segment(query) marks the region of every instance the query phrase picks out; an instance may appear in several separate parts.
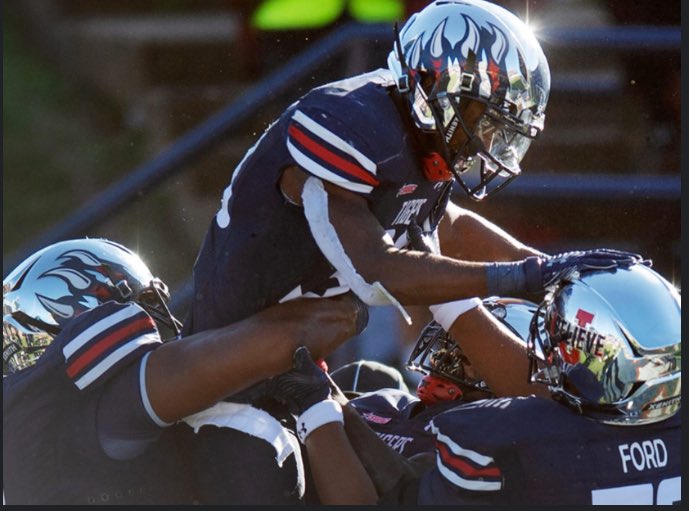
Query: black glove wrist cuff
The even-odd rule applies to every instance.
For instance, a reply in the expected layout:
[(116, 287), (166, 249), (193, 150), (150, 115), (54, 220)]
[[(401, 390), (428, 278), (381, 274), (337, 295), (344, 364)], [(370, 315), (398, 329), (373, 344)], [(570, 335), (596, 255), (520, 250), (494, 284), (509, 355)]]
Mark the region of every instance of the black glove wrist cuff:
[(487, 287), (489, 296), (507, 296), (516, 295), (526, 292), (534, 292), (541, 291), (543, 286), (541, 266), (545, 258), (538, 256), (531, 256), (521, 261), (493, 263), (486, 268)]
[(543, 290), (543, 276), (541, 268), (545, 258), (538, 256), (529, 256), (524, 261), (525, 289), (529, 292), (538, 292)]
[(526, 276), (524, 266), (524, 261), (508, 262), (493, 263), (487, 266), (486, 271), (487, 286), (488, 296), (508, 296), (520, 293), (525, 290), (526, 280)]

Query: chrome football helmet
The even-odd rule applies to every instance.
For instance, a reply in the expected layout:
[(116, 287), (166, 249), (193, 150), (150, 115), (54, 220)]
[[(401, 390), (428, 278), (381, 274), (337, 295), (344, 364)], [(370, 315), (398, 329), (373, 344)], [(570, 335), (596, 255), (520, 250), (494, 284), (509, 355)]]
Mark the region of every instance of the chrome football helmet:
[(431, 321), (421, 333), (406, 363), (408, 369), (424, 374), (417, 387), (417, 395), (427, 406), (438, 402), (454, 400), (466, 396), (467, 392), (477, 390), (482, 392), (481, 399), (492, 395), (486, 384), (475, 371), (457, 342), (435, 321)]
[[(388, 66), (394, 77), (399, 91), (407, 98), (415, 125), (423, 133), (439, 134), (442, 158), (438, 158), (449, 171), (448, 178), (454, 177), (472, 199), (481, 200), (501, 189), (521, 173), (520, 164), (531, 142), (543, 129), (550, 84), (549, 66), (540, 45), (527, 25), (512, 13), (497, 5), (480, 0), (437, 0), (409, 18), (397, 35), (395, 45), (388, 57)], [(470, 114), (471, 100), (483, 106), (477, 115)], [(458, 130), (465, 134), (464, 141), (455, 142), (455, 134)]]
[(675, 287), (648, 266), (638, 264), (630, 267), (568, 275), (553, 287), (540, 307), (543, 314), (534, 316), (528, 346), (531, 359), (530, 380), (548, 385), (554, 397), (565, 402), (582, 413), (606, 423), (621, 425), (637, 425), (665, 420), (679, 410), (681, 403), (681, 297)]
[(135, 302), (143, 308), (162, 326), (178, 336), (180, 324), (172, 315), (167, 306), (169, 296), (166, 284), (153, 276), (148, 268), (137, 255), (121, 245), (104, 239), (90, 239), (86, 238), (60, 242), (49, 246), (33, 254), (17, 266), (3, 281), (3, 374), (9, 374), (34, 364), (66, 322), (81, 313), (108, 301)]

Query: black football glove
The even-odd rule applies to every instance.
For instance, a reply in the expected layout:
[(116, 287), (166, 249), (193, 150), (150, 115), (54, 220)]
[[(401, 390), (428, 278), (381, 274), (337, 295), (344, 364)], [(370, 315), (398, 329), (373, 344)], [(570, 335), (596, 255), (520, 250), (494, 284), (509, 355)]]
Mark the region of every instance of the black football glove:
[(499, 296), (509, 296), (526, 292), (538, 292), (542, 291), (566, 274), (573, 271), (611, 270), (617, 268), (625, 268), (635, 264), (644, 264), (648, 266), (652, 264), (650, 260), (645, 260), (638, 254), (611, 249), (594, 249), (582, 251), (573, 251), (550, 256), (531, 256), (521, 261), (502, 263), (494, 263), (487, 268), (487, 281), (489, 294)]
[(308, 350), (304, 345), (296, 349), (293, 358), (293, 369), (274, 378), (272, 387), (274, 392), (274, 398), (286, 405), (293, 415), (298, 416), (315, 404), (329, 398), (331, 394), (330, 387), (330, 380), (324, 371), (314, 363)]
[(611, 249), (594, 249), (590, 250), (566, 252), (540, 259), (540, 282), (528, 282), (527, 287), (538, 287), (542, 289), (550, 285), (567, 272), (574, 271), (605, 270), (619, 268), (625, 268), (635, 264), (642, 264), (651, 265), (651, 260), (645, 260), (638, 254)]
[(424, 234), (422, 229), (416, 221), (416, 216), (411, 218), (411, 220), (407, 227), (407, 234), (410, 246), (414, 250), (433, 254), (434, 250), (426, 235)]

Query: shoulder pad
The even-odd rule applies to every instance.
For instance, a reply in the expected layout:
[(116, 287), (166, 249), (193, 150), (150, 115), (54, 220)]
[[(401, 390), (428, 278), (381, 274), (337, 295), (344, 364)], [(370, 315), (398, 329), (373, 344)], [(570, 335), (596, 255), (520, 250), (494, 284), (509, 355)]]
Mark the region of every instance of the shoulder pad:
[(134, 303), (122, 304), (114, 302), (107, 302), (78, 316), (66, 326), (56, 339), (61, 344), (65, 362), (65, 370), (68, 376), (80, 390), (99, 385), (106, 381), (119, 370), (138, 358), (145, 352), (153, 349), (162, 342), (154, 321), (141, 307)]
[[(436, 436), (437, 462), (438, 471), (448, 481), (462, 490), (488, 492), (502, 490), (502, 472), (495, 459), (496, 447), (511, 436), (512, 428), (506, 428), (504, 424), (512, 424), (516, 413), (526, 398), (493, 398), (468, 403), (444, 412), (433, 418), (430, 424), (431, 431)], [(515, 423), (514, 428), (519, 428)]]
[[(323, 102), (317, 106), (300, 105), (294, 110), (287, 130), (287, 147), (292, 157), (299, 166), (315, 176), (354, 192), (368, 194), (380, 183), (377, 177), (377, 166), (373, 159), (367, 142), (361, 140), (358, 133), (362, 128), (355, 123), (340, 118), (346, 118), (346, 113), (337, 111), (331, 99), (330, 103)], [(339, 108), (343, 110), (351, 101), (339, 99), (335, 103), (342, 103)]]

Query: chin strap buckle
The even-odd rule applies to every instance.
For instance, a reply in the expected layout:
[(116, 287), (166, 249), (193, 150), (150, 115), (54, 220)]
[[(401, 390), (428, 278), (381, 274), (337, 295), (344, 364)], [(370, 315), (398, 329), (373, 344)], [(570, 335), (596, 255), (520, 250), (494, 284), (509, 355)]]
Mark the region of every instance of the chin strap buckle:
[(409, 75), (405, 74), (398, 79), (397, 84), (398, 89), (400, 93), (407, 93), (411, 91)]

